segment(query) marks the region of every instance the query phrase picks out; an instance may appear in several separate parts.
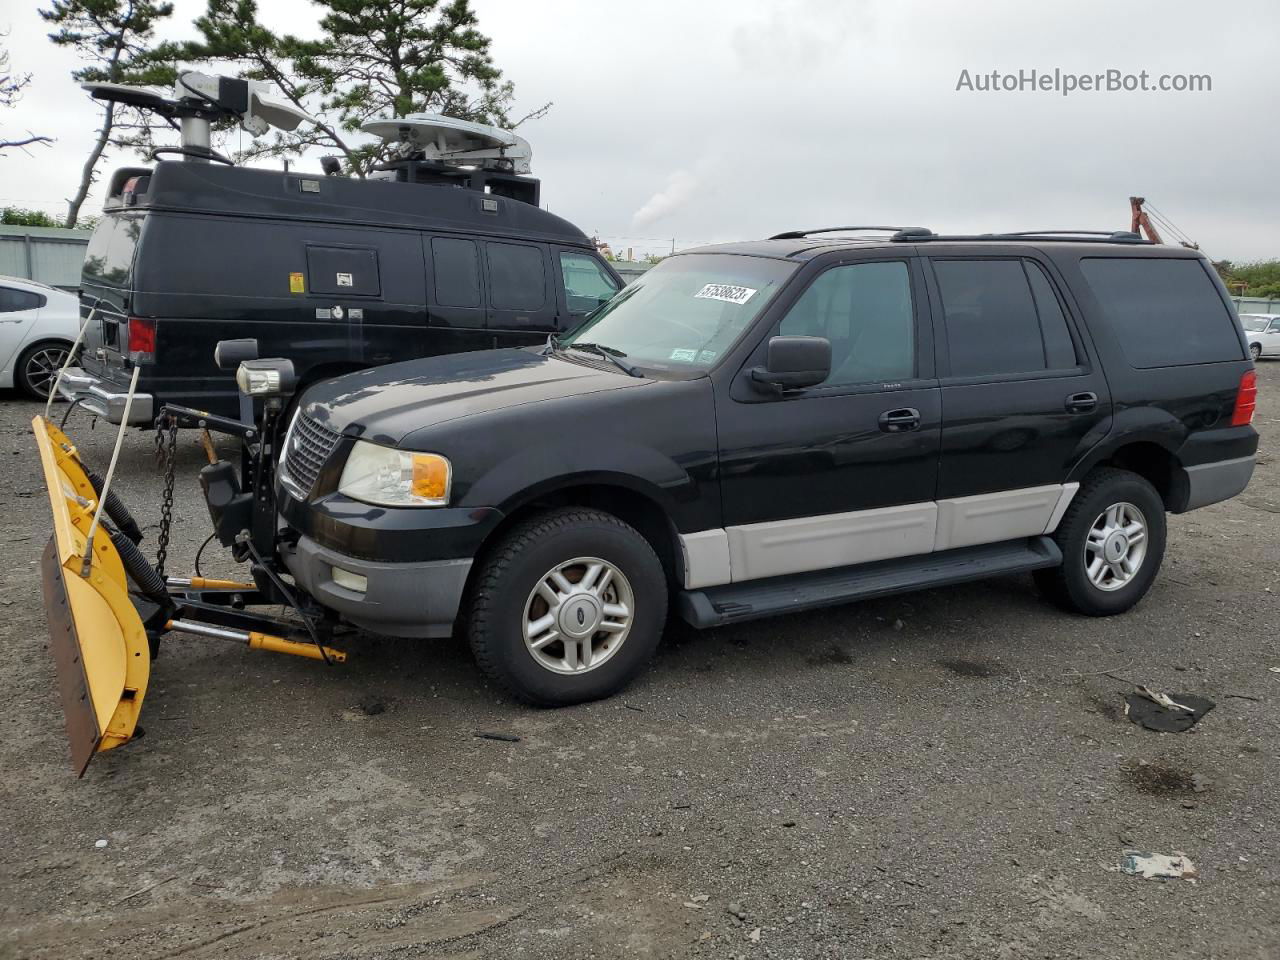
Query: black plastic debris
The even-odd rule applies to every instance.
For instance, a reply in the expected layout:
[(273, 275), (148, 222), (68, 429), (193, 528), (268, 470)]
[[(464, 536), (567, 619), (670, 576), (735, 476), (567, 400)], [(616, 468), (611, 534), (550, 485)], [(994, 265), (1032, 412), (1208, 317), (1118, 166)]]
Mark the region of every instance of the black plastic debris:
[(1182, 693), (1164, 694), (1152, 691), (1145, 687), (1140, 686), (1126, 696), (1126, 714), (1131, 721), (1151, 730), (1159, 732), (1183, 732), (1191, 728), (1216, 705), (1212, 700), (1192, 694)]
[(494, 732), (476, 731), (475, 737), (483, 739), (505, 742), (516, 743), (522, 739), (518, 736)]

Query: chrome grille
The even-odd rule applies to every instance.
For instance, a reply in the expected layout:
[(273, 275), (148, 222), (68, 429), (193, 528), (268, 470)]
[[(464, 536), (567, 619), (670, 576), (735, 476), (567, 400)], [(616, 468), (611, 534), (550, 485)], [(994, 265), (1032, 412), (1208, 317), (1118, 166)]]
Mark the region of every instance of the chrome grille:
[(285, 470), (293, 485), (305, 494), (311, 491), (320, 472), (340, 440), (340, 435), (299, 411), (289, 433), (289, 439), (285, 454)]

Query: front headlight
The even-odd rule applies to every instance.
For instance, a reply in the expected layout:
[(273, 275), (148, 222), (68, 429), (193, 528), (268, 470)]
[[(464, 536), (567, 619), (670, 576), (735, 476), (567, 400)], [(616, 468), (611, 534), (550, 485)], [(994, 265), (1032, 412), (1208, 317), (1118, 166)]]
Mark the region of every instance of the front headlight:
[(451, 465), (447, 459), (437, 454), (402, 451), (363, 441), (356, 441), (348, 457), (339, 482), (339, 492), (356, 500), (381, 506), (442, 506), (448, 503), (451, 480)]

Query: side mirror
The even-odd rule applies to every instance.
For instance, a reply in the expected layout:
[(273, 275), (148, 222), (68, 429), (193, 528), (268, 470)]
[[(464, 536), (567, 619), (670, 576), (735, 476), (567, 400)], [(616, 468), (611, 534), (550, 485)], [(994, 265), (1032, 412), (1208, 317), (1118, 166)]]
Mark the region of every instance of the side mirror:
[(826, 380), (831, 372), (831, 342), (825, 338), (801, 336), (780, 336), (769, 339), (766, 366), (751, 369), (752, 382), (775, 392), (815, 386)]

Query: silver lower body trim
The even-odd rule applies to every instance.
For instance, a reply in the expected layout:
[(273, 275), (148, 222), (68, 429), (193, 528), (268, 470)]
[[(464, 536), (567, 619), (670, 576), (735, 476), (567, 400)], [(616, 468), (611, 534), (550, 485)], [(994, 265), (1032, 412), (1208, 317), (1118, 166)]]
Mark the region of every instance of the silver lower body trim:
[(847, 566), (1053, 533), (1078, 489), (1079, 483), (1047, 485), (922, 503), (710, 529), (680, 536), (687, 590)]

